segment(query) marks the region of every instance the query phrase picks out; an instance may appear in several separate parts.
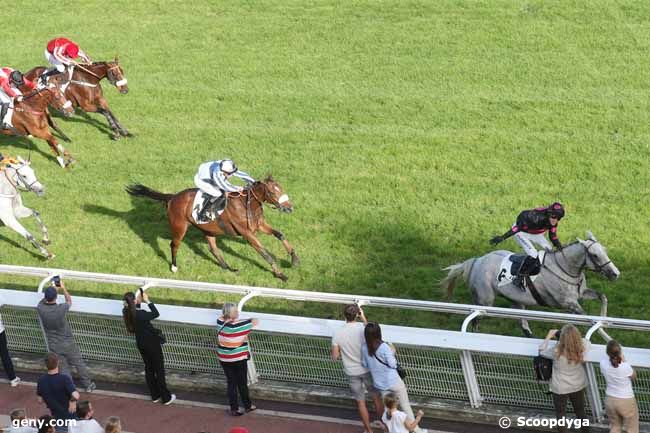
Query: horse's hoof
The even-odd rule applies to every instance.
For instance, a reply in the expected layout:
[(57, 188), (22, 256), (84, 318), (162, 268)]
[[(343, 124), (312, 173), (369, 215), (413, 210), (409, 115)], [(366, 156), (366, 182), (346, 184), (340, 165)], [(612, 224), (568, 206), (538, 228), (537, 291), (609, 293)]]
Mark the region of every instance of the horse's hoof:
[(232, 272), (235, 273), (239, 272), (239, 269), (237, 268), (228, 267), (227, 269)]
[(171, 272), (176, 273), (178, 270), (177, 266), (173, 265), (171, 265)]
[(121, 130), (120, 133), (122, 136), (127, 137), (132, 137), (133, 135), (127, 130)]
[(47, 256), (47, 260), (51, 260), (55, 258), (56, 256), (52, 253), (48, 252), (46, 258)]
[(50, 245), (51, 243), (52, 242), (48, 239), (43, 239), (42, 242), (44, 245)]
[(66, 164), (66, 168), (67, 167), (73, 166), (77, 162), (74, 158), (70, 158), (70, 160), (69, 158)]
[(63, 157), (57, 156), (56, 159), (62, 168), (66, 168), (66, 164)]
[(293, 254), (292, 255), (291, 257), (292, 261), (292, 267), (299, 267), (300, 265), (300, 261), (297, 255)]
[(282, 273), (278, 273), (274, 275), (276, 276), (276, 277), (285, 282), (288, 280), (288, 277)]
[(113, 133), (115, 134), (111, 134), (111, 139), (115, 141), (120, 140), (122, 136), (118, 133)]
[(533, 337), (533, 333), (530, 331), (526, 329), (524, 329), (523, 332), (526, 338), (531, 338)]

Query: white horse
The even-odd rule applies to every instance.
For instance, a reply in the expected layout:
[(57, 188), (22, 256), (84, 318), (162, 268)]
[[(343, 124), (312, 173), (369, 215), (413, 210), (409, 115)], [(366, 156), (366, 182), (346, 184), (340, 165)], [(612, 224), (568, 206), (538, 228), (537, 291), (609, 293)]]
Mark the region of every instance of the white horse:
[(46, 245), (50, 243), (47, 229), (42, 220), (38, 212), (24, 206), (22, 200), (20, 193), (20, 189), (34, 192), (39, 196), (45, 195), (45, 188), (37, 179), (35, 175), (34, 170), (30, 167), (30, 163), (18, 156), (17, 160), (9, 159), (4, 159), (5, 162), (9, 161), (0, 172), (0, 222), (17, 232), (31, 242), (43, 255), (49, 259), (54, 258), (54, 255), (41, 245), (30, 232), (25, 229), (17, 219), (33, 216), (39, 224), (43, 235), (42, 243)]

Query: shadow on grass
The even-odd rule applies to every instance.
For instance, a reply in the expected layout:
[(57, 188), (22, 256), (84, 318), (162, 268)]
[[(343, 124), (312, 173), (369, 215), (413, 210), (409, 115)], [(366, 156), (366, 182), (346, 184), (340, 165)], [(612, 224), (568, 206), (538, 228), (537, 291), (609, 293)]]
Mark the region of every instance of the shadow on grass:
[[(36, 258), (42, 259), (43, 262), (46, 262), (47, 260), (44, 256), (37, 252), (35, 248), (29, 242), (25, 240), (26, 244), (17, 242), (14, 240), (4, 236), (0, 234), (0, 242), (5, 242), (11, 245), (16, 248), (21, 249), (27, 252)], [(0, 222), (0, 227), (4, 230), (12, 230), (5, 226)], [(6, 246), (3, 246), (3, 250), (7, 251)]]
[[(88, 113), (78, 108), (77, 108), (74, 115), (71, 117), (65, 117), (60, 113), (54, 110), (51, 111), (52, 117), (57, 119), (57, 121), (61, 120), (63, 122), (57, 122), (58, 126), (64, 125), (68, 122), (76, 123), (80, 123), (89, 125), (95, 128), (101, 132), (106, 134), (110, 136), (112, 132), (106, 120), (103, 122), (95, 118)], [(92, 113), (98, 115), (103, 117), (100, 113)]]
[[(149, 245), (156, 255), (169, 264), (171, 263), (171, 252), (162, 250), (159, 246), (158, 239), (162, 238), (171, 241), (171, 235), (166, 212), (164, 207), (161, 203), (142, 198), (131, 197), (133, 207), (127, 211), (119, 211), (102, 206), (91, 204), (84, 204), (83, 211), (107, 216), (125, 221), (133, 232), (140, 237), (144, 243)], [(198, 256), (213, 263), (217, 270), (221, 270), (207, 248), (207, 242), (202, 232), (190, 226), (178, 252), (179, 266), (182, 266), (183, 245), (187, 245)], [(224, 243), (223, 237), (218, 240), (219, 248), (226, 254), (225, 258), (228, 263), (228, 255), (234, 256), (259, 268), (270, 272), (270, 268), (259, 262), (235, 251)], [(228, 238), (228, 242), (235, 242), (248, 245), (246, 241), (240, 238)]]
[[(41, 150), (38, 143), (32, 141), (26, 137), (20, 136), (10, 136), (0, 135), (0, 144), (5, 145), (9, 145), (24, 149), (28, 154), (19, 155), (25, 159), (29, 159), (29, 154), (33, 151), (39, 154), (45, 158), (51, 160), (58, 165), (58, 163), (55, 158), (51, 153)], [(38, 139), (34, 139), (42, 143), (49, 147), (45, 141)]]

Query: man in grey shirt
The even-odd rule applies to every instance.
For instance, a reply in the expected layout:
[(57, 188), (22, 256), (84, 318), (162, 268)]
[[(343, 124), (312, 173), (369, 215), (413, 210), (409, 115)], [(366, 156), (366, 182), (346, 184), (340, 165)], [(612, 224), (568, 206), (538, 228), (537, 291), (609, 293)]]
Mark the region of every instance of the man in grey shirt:
[(63, 282), (55, 278), (55, 282), (58, 281), (59, 287), (63, 292), (65, 299), (65, 303), (57, 304), (57, 288), (53, 286), (48, 287), (44, 293), (44, 297), (37, 306), (37, 311), (45, 332), (50, 351), (58, 355), (60, 363), (60, 369), (62, 373), (67, 374), (71, 376), (70, 366), (75, 368), (79, 376), (82, 388), (87, 392), (92, 392), (96, 387), (95, 383), (91, 381), (87, 367), (84, 362), (78, 347), (74, 339), (71, 328), (66, 318), (66, 315), (72, 304), (72, 299)]

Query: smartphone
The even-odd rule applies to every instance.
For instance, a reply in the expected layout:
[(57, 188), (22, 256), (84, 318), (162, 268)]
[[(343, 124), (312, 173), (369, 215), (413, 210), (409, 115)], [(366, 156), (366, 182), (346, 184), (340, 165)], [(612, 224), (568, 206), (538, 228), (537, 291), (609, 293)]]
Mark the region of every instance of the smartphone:
[(60, 287), (61, 285), (61, 280), (60, 276), (56, 275), (58, 276), (54, 276), (52, 280), (54, 284), (56, 287)]

